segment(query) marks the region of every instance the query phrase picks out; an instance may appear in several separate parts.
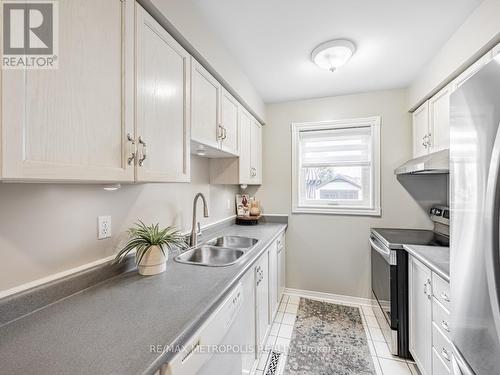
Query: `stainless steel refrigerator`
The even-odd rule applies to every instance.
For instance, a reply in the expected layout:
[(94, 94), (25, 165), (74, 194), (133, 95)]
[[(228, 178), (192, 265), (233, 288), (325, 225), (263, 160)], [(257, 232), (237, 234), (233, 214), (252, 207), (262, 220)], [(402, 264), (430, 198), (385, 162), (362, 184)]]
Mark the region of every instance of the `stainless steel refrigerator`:
[(451, 333), (453, 348), (452, 366), (455, 375), (463, 374), (488, 375), (500, 374), (500, 307), (499, 303), (500, 287), (499, 219), (500, 207), (500, 58), (497, 57), (467, 81), (451, 96), (450, 111), (450, 148), (451, 236), (450, 240), (451, 254)]

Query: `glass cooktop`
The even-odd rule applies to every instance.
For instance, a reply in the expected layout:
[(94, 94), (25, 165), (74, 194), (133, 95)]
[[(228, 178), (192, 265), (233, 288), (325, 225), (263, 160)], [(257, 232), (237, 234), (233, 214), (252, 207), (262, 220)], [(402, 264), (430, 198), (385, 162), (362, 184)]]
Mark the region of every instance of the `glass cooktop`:
[(371, 230), (383, 244), (391, 249), (399, 249), (403, 247), (403, 245), (413, 245), (436, 246), (442, 246), (449, 247), (449, 237), (440, 234), (429, 230), (402, 229), (388, 228), (372, 228)]

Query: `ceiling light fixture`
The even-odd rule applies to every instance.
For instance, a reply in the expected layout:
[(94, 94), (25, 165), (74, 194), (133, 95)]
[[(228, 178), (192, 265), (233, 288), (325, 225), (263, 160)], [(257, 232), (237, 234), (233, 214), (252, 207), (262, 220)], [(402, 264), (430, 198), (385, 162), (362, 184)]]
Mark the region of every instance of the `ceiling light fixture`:
[(342, 39), (338, 39), (323, 43), (315, 48), (312, 52), (311, 58), (313, 62), (321, 68), (334, 72), (338, 68), (346, 63), (352, 56), (355, 53), (356, 47), (354, 43), (348, 40)]

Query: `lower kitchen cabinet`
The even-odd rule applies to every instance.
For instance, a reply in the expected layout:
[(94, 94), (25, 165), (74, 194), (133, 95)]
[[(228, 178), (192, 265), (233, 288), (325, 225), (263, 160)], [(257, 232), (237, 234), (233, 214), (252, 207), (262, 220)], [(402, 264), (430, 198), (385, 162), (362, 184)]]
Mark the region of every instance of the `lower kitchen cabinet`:
[(254, 267), (255, 277), (256, 315), (256, 340), (257, 346), (263, 346), (270, 326), (269, 311), (269, 265), (267, 251), (260, 258)]
[(285, 262), (285, 233), (283, 233), (277, 241), (277, 267), (278, 297), (278, 304), (281, 300), (285, 289), (285, 269), (286, 271)]
[(423, 375), (431, 375), (432, 367), (431, 357), (432, 355), (432, 319), (431, 270), (411, 255), (409, 263), (409, 317), (410, 351), (418, 367)]
[(269, 318), (270, 322), (272, 322), (277, 311), (279, 302), (278, 297), (278, 263), (277, 244), (277, 240), (270, 245), (268, 250), (269, 268)]
[(450, 331), (449, 293), (449, 283), (443, 279), (414, 257), (410, 255), (409, 268), (409, 287), (410, 351), (422, 375), (451, 375), (451, 353)]
[(242, 279), (243, 302), (237, 324), (241, 324), (241, 344), (243, 345), (242, 356), (242, 374), (247, 375), (251, 374), (255, 367), (259, 352), (249, 349), (254, 347), (256, 343), (256, 296), (255, 292), (256, 278), (256, 271), (250, 271), (245, 274)]

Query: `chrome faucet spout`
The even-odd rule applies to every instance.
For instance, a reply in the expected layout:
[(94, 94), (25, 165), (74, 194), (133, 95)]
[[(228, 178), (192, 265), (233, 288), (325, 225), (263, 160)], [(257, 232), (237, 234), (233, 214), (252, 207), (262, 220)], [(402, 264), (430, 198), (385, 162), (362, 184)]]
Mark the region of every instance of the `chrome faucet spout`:
[(193, 206), (193, 211), (192, 228), (190, 238), (190, 246), (196, 246), (198, 241), (197, 220), (196, 218), (197, 214), (196, 215), (197, 209), (197, 202), (199, 198), (201, 198), (203, 203), (203, 211), (204, 217), (209, 217), (208, 207), (206, 199), (204, 195), (200, 192), (194, 197)]

